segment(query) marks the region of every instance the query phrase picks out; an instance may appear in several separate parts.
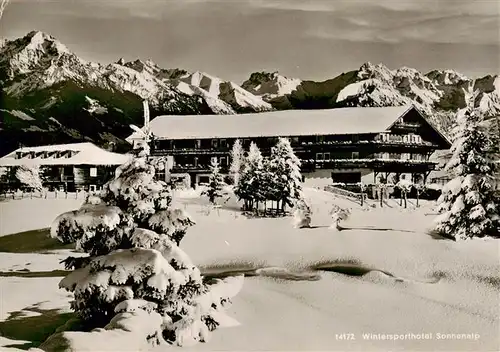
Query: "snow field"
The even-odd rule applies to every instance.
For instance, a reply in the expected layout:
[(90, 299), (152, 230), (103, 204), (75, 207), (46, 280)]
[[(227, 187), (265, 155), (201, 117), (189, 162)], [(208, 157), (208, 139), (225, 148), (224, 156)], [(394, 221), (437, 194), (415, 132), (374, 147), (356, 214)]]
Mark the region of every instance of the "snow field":
[[(282, 351), (341, 350), (350, 351), (405, 350), (490, 351), (499, 349), (500, 288), (498, 282), (500, 244), (493, 240), (474, 240), (463, 242), (436, 240), (426, 233), (434, 218), (433, 203), (423, 202), (420, 208), (401, 209), (395, 200), (390, 208), (363, 208), (350, 200), (316, 189), (306, 188), (304, 192), (313, 209), (311, 229), (294, 229), (291, 218), (248, 218), (237, 211), (238, 205), (232, 196), (220, 209), (211, 208), (206, 197), (199, 198), (201, 190), (177, 191), (176, 203), (191, 214), (196, 224), (188, 230), (181, 247), (203, 271), (234, 271), (257, 270), (257, 277), (247, 277), (240, 293), (232, 301), (227, 313), (241, 324), (230, 329), (215, 330), (210, 342), (183, 349), (201, 351), (256, 351), (271, 350)], [(66, 292), (57, 288), (60, 278), (4, 278), (0, 279), (2, 298), (1, 320), (6, 319), (10, 312), (19, 311), (45, 301), (47, 306), (67, 309), (69, 299)], [(18, 270), (28, 259), (32, 264), (25, 267), (32, 271), (61, 269), (56, 260), (65, 255), (61, 250), (53, 254), (0, 254), (2, 270)], [(332, 204), (351, 208), (352, 216), (340, 225), (347, 229), (339, 232), (328, 229), (332, 219), (328, 214)], [(431, 339), (400, 339), (396, 341), (376, 341), (362, 338), (366, 333), (397, 334), (433, 334)], [(110, 350), (138, 347), (132, 342), (126, 344), (125, 333), (113, 330), (118, 337), (106, 339)], [(286, 281), (286, 273), (312, 273), (317, 266), (325, 268), (316, 273), (318, 280)], [(438, 338), (442, 333), (455, 334), (479, 334), (479, 339), (448, 339)], [(365, 269), (366, 275), (356, 276), (346, 268)], [(355, 340), (340, 339), (341, 334), (352, 335)], [(343, 270), (351, 275), (325, 270)], [(176, 348), (159, 346), (158, 350)], [(34, 219), (34, 223), (43, 223), (42, 219)], [(66, 210), (71, 210), (70, 203), (66, 203)], [(15, 225), (9, 225), (16, 233)]]

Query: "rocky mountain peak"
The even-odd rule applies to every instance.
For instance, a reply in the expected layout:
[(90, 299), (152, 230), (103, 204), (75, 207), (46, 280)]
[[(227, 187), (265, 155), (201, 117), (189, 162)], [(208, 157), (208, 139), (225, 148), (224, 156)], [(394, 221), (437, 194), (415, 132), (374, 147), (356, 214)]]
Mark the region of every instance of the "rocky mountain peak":
[(459, 72), (452, 70), (448, 69), (446, 70), (434, 70), (426, 74), (427, 77), (439, 85), (453, 85), (462, 84), (471, 80)]
[(392, 80), (394, 73), (384, 65), (381, 63), (375, 65), (370, 62), (366, 62), (359, 68), (358, 73), (358, 79), (379, 79), (383, 81), (388, 81)]
[(279, 96), (289, 94), (296, 89), (298, 85), (302, 82), (300, 79), (288, 78), (282, 75), (280, 75), (278, 71), (270, 72), (260, 71), (262, 72), (255, 72), (250, 75), (249, 79), (244, 82), (241, 87), (251, 93), (262, 97), (264, 100), (269, 101)]

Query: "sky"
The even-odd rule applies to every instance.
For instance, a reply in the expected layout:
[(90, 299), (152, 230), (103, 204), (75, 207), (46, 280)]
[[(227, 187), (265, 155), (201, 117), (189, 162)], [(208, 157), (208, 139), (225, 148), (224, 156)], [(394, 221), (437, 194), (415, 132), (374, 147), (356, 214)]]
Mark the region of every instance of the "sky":
[(126, 60), (149, 59), (166, 68), (181, 68), (191, 71), (203, 71), (213, 75), (240, 83), (257, 71), (278, 71), (285, 76), (304, 79), (325, 80), (344, 72), (355, 70), (365, 62), (382, 63), (392, 69), (404, 66), (415, 68), (425, 73), (434, 69), (454, 69), (472, 78), (500, 72), (500, 0), (239, 0), (11, 0), (0, 22), (0, 36), (9, 39), (20, 38), (32, 30), (38, 30), (51, 34), (83, 59), (105, 63), (113, 62), (122, 57)]

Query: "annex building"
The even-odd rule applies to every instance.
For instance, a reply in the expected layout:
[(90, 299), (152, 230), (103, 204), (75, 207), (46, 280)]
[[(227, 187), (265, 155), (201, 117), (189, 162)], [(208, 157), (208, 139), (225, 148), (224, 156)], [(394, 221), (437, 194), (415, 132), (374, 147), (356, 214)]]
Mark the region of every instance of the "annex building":
[[(0, 167), (6, 168), (8, 173), (14, 174), (17, 166), (39, 166), (44, 185), (50, 189), (59, 189), (71, 192), (78, 190), (96, 190), (113, 177), (116, 167), (126, 162), (131, 157), (128, 155), (115, 153), (104, 150), (89, 142), (40, 146), (32, 147), (22, 147), (0, 158)], [(20, 186), (14, 175), (5, 178), (1, 185), (5, 189), (15, 189)]]

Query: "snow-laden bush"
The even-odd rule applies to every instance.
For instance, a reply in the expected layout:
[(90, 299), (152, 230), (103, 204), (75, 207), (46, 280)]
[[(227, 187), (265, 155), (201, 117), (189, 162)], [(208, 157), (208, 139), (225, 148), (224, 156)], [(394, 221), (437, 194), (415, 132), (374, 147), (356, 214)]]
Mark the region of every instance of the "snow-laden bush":
[(331, 218), (332, 216), (332, 223), (330, 227), (330, 229), (336, 230), (340, 230), (339, 224), (340, 222), (348, 219), (350, 215), (350, 210), (345, 208), (341, 208), (341, 207), (335, 204), (333, 204), (330, 213)]
[(76, 248), (89, 253), (89, 257), (65, 259), (66, 267), (76, 269), (60, 282), (60, 286), (73, 293), (75, 298), (71, 305), (83, 320), (92, 326), (103, 327), (110, 322), (122, 302), (130, 300), (142, 300), (152, 303), (147, 306), (162, 317), (161, 335), (153, 338), (181, 345), (207, 340), (210, 331), (214, 330), (225, 317), (222, 311), (224, 305), (241, 287), (240, 283), (233, 292), (225, 292), (223, 288), (204, 284), (199, 270), (178, 246), (188, 228), (195, 224), (184, 210), (171, 208), (171, 190), (164, 181), (155, 180), (155, 166), (145, 158), (138, 158), (130, 161), (117, 169), (115, 178), (106, 184), (99, 196), (89, 196), (84, 205), (78, 210), (61, 214), (54, 222), (51, 229), (51, 235), (66, 243), (76, 243)]
[(312, 217), (312, 210), (310, 206), (304, 198), (305, 197), (300, 197), (295, 203), (293, 209), (293, 223), (294, 227), (299, 228), (309, 228), (311, 223)]
[(438, 201), (440, 214), (435, 220), (437, 232), (449, 237), (460, 239), (489, 236), (500, 237), (500, 220), (499, 211), (495, 203), (494, 186), (494, 150), (498, 147), (486, 131), (479, 125), (483, 118), (479, 110), (474, 108), (475, 95), (470, 95), (468, 101), (468, 106), (458, 113), (457, 137), (451, 148), (452, 156), (445, 169), (455, 177), (446, 184)]

